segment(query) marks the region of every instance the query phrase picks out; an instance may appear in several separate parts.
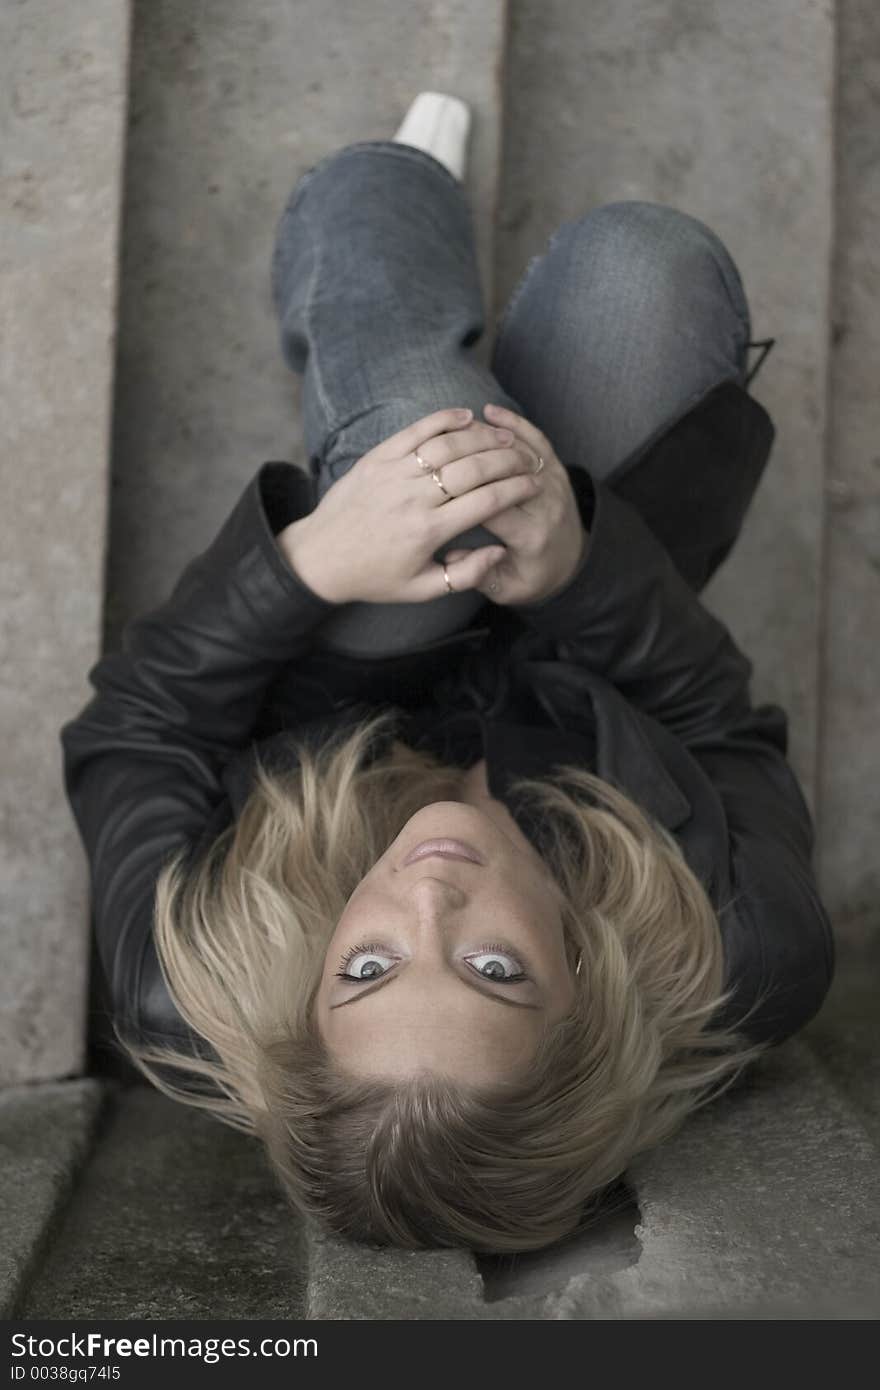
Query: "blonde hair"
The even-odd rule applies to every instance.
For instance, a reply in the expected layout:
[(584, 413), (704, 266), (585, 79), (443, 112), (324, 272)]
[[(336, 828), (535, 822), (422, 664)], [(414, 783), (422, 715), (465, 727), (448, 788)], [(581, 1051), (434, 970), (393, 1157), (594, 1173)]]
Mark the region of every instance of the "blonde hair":
[(157, 883), (154, 930), (158, 956), (174, 1004), (206, 1047), (189, 1052), (148, 1047), (116, 1034), (137, 1065), (162, 1091), (264, 1141), (273, 1168), (295, 1207), (350, 1238), (411, 1248), (464, 1245), (489, 1254), (542, 1248), (587, 1222), (633, 1157), (669, 1136), (690, 1112), (722, 1093), (764, 1048), (712, 1019), (731, 994), (722, 992), (722, 948), (716, 913), (675, 838), (622, 792), (583, 768), (565, 766), (544, 778), (521, 778), (512, 789), (541, 813), (570, 959), (583, 958), (572, 1011), (547, 1031), (525, 1071), (498, 1084), (469, 1089), (430, 1075), (395, 1082), (345, 1073), (318, 1034), (313, 1008), (327, 944), (353, 890), (417, 810), (435, 800), (454, 799), (463, 772), (391, 736), (380, 756), (366, 757), (372, 739), (390, 732), (395, 709), (363, 718), (318, 749), (302, 744), (298, 769), (274, 772), (257, 761), (253, 788), (236, 822), (221, 834), (193, 868), (182, 851), (165, 866)]

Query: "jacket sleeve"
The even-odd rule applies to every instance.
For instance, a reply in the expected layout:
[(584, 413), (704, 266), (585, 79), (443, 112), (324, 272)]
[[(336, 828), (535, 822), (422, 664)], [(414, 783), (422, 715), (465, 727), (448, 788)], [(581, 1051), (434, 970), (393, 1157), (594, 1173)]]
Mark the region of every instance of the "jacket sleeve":
[(810, 811), (788, 760), (788, 721), (779, 705), (752, 706), (749, 689), (753, 667), (722, 622), (708, 611), (635, 507), (594, 478), (592, 507), (582, 508), (589, 537), (580, 566), (564, 590), (535, 604), (518, 605), (514, 610), (528, 627), (555, 638), (560, 659), (581, 663), (613, 684), (631, 703), (673, 731), (712, 782), (725, 812), (729, 843), (730, 910), (721, 918), (729, 976), (747, 975), (762, 982), (768, 997), (744, 1028), (756, 1038), (778, 1042), (801, 1027), (818, 1011), (830, 986), (835, 966), (835, 944), (830, 920), (820, 896), (812, 865), (814, 831)]
[(154, 890), (161, 867), (182, 846), (193, 846), (226, 797), (220, 776), (225, 762), (248, 741), (270, 680), (308, 647), (313, 629), (334, 605), (319, 597), (293, 573), (274, 538), (284, 524), (311, 509), (310, 480), (291, 464), (269, 463), (259, 469), (212, 544), (186, 567), (165, 603), (127, 623), (119, 650), (103, 656), (88, 674), (96, 693), (82, 711), (60, 729), (65, 786), (90, 866), (93, 928), (117, 1023), (131, 1036), (192, 1036), (170, 1004), (159, 973), (152, 938)]

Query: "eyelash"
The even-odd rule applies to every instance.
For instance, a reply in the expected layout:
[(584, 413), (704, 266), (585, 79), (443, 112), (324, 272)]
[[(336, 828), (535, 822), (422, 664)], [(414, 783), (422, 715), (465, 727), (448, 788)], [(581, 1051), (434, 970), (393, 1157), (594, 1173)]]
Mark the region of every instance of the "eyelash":
[(340, 978), (359, 983), (362, 981), (355, 981), (356, 978), (345, 972), (345, 967), (356, 955), (360, 954), (379, 953), (383, 948), (374, 943), (372, 944), (361, 944), (348, 948), (343, 955), (340, 962), (342, 969), (336, 972), (337, 978)]
[[(373, 943), (356, 945), (347, 949), (340, 960), (341, 970), (335, 972), (336, 977), (351, 983), (360, 984), (367, 981), (353, 976), (345, 970), (346, 965), (356, 956), (360, 954), (378, 953), (387, 949)], [(477, 948), (475, 954), (496, 952), (514, 957), (515, 953), (501, 943), (488, 943)], [(485, 976), (480, 977), (504, 985), (523, 982), (529, 978), (525, 971), (521, 971), (500, 980)], [(482, 972), (472, 971), (479, 976)]]

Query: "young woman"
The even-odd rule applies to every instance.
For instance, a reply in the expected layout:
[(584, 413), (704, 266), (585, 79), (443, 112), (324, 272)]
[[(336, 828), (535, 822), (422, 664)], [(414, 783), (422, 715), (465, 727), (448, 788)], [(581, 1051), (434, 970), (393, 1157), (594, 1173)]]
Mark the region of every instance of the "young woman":
[(291, 1201), (341, 1233), (375, 1242), (516, 1252), (548, 1244), (584, 1222), (635, 1154), (655, 1144), (818, 1011), (834, 970), (833, 935), (811, 871), (813, 823), (788, 760), (785, 712), (749, 700), (751, 664), (697, 595), (734, 543), (769, 454), (775, 429), (748, 391), (749, 312), (738, 270), (717, 235), (689, 214), (642, 200), (602, 205), (561, 226), (526, 271), (498, 326), (490, 373), (471, 353), (484, 328), (471, 222), (461, 182), (469, 112), (456, 98), (422, 92), (393, 140), (364, 140), (328, 156), (301, 177), (279, 223), (272, 280), (286, 362), (303, 377), (302, 416), (310, 470), (264, 463), (209, 549), (189, 563), (165, 603), (128, 623), (122, 645), (90, 671), (96, 696), (62, 731), (66, 785), (91, 866), (94, 925), (121, 1042), (157, 1086), (261, 1138)]

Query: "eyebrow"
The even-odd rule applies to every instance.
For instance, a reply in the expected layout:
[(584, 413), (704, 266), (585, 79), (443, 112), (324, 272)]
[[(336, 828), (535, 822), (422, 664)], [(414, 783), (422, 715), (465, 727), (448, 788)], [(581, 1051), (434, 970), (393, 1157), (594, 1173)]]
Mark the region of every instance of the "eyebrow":
[[(470, 980), (460, 974), (457, 978), (465, 985), (486, 998), (508, 1007), (542, 1010), (544, 1005), (502, 996), (489, 989), (484, 988), (475, 980)], [(346, 999), (329, 1006), (331, 1010), (352, 1005), (368, 995), (372, 994), (391, 983), (400, 976), (398, 972), (388, 974), (373, 985), (365, 989), (357, 991), (352, 998)]]

